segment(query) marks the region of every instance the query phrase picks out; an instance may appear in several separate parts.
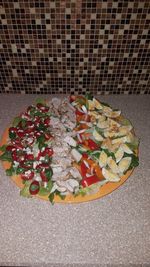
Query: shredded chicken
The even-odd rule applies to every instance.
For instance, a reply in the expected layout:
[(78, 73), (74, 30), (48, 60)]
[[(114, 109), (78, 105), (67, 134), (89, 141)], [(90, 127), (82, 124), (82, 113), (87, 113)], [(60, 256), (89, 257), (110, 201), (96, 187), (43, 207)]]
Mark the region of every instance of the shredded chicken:
[(68, 98), (61, 100), (55, 97), (49, 103), (52, 115), (51, 118), (51, 124), (50, 128), (51, 132), (54, 137), (53, 145), (53, 149), (54, 153), (51, 166), (53, 170), (53, 174), (52, 179), (54, 182), (54, 187), (52, 191), (57, 189), (61, 192), (66, 193), (72, 192), (79, 187), (79, 181), (81, 180), (81, 176), (79, 172), (76, 168), (71, 165), (74, 160), (71, 154), (71, 148), (69, 142), (73, 141), (75, 142), (72, 138), (76, 135), (74, 130), (76, 121), (74, 109), (70, 104)]

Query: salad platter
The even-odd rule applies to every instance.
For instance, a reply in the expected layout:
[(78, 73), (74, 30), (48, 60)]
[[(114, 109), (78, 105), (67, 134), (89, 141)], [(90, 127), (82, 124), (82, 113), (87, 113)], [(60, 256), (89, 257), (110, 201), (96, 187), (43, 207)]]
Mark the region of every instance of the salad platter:
[(136, 136), (131, 122), (122, 115), (120, 110), (114, 109), (105, 103), (101, 102), (91, 95), (82, 96), (76, 95), (63, 98), (64, 99), (55, 97), (50, 100), (37, 99), (35, 104), (30, 106), (12, 121), (10, 127), (5, 130), (0, 143), (0, 158), (2, 165), (6, 171), (6, 175), (10, 177), (20, 189), (20, 195), (28, 198), (37, 197), (43, 200), (47, 200), (52, 203), (77, 203), (89, 201), (100, 198), (112, 192), (125, 182), (139, 163), (138, 154), (139, 139)]

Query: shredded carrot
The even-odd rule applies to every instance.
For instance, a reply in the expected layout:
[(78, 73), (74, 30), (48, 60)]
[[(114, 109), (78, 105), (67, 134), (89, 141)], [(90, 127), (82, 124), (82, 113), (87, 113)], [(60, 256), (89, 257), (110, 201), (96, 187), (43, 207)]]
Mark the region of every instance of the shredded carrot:
[(91, 170), (93, 169), (95, 173), (100, 180), (103, 180), (104, 178), (103, 173), (102, 175), (102, 170), (101, 169), (97, 163), (90, 159), (85, 159), (90, 166)]

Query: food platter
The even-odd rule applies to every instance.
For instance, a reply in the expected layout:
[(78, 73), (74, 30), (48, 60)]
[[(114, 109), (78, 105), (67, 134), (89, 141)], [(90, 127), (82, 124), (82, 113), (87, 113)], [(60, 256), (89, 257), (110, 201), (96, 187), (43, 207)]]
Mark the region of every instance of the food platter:
[[(75, 130), (73, 137), (69, 133), (69, 140), (67, 134), (68, 126), (63, 117), (63, 123), (61, 124), (66, 126), (65, 135), (64, 139), (67, 144), (69, 150), (67, 152), (68, 158), (71, 153), (71, 166), (68, 167), (70, 172), (74, 170), (70, 168), (76, 168), (81, 175), (80, 179), (70, 176), (67, 181), (73, 182), (76, 186), (72, 189), (68, 189), (69, 187), (64, 188), (67, 179), (60, 175), (66, 170), (62, 168), (60, 174), (57, 170), (61, 167), (52, 159), (56, 160), (59, 154), (59, 160), (61, 161), (60, 155), (60, 150), (58, 150), (58, 146), (55, 142), (51, 142), (50, 148), (49, 147), (45, 148), (49, 153), (49, 149), (54, 149), (54, 153), (51, 157), (49, 163), (52, 167), (53, 174), (50, 180), (52, 180), (52, 187), (49, 193), (40, 194), (40, 191), (35, 194), (29, 193), (29, 187), (28, 192), (27, 196), (24, 193), (25, 184), (36, 182), (38, 184), (42, 187), (42, 193), (45, 189), (49, 180), (43, 180), (40, 176), (44, 169), (37, 170), (34, 178), (28, 179), (23, 179), (25, 173), (32, 173), (29, 168), (20, 174), (13, 173), (10, 175), (11, 179), (21, 190), (21, 195), (29, 197), (36, 197), (42, 200), (50, 201), (53, 203), (80, 203), (95, 200), (107, 195), (121, 186), (129, 177), (132, 173), (134, 169), (138, 164), (138, 141), (131, 126), (130, 125), (131, 130), (128, 137), (132, 138), (132, 142), (125, 140), (125, 136), (121, 134), (119, 135), (117, 131), (117, 125), (121, 132), (126, 129), (124, 124), (120, 124), (125, 121), (129, 127), (130, 122), (123, 117), (119, 112), (98, 101), (94, 98), (90, 99), (81, 96), (82, 101), (86, 99), (87, 104), (81, 107), (76, 105), (77, 97), (73, 96), (71, 100), (72, 110), (76, 117), (75, 120), (79, 122), (72, 126), (72, 132)], [(0, 143), (0, 147), (10, 147), (10, 129), (12, 126), (5, 130)], [(6, 171), (10, 169), (12, 164), (18, 168), (19, 162), (18, 158), (10, 162), (1, 158), (3, 167)], [(50, 115), (50, 121), (52, 121), (55, 126), (51, 131), (53, 136), (55, 135), (53, 130), (57, 131), (60, 122), (56, 116)], [(105, 112), (105, 125), (100, 122), (98, 126), (103, 128), (97, 128), (98, 122), (97, 118), (104, 116), (102, 112), (101, 105)], [(117, 162), (117, 155), (118, 148), (124, 149), (124, 155), (121, 156)], [(111, 144), (114, 150), (108, 151), (107, 147), (108, 141), (112, 140), (113, 145)], [(108, 131), (108, 122), (112, 124), (113, 122), (113, 133)], [(100, 180), (92, 183), (94, 184), (89, 184), (90, 178), (98, 179)], [(41, 158), (38, 158), (38, 162), (43, 163), (43, 154), (41, 154)], [(81, 125), (81, 119), (86, 120), (88, 127), (85, 127), (85, 121)], [(121, 171), (122, 165), (124, 171), (120, 172), (115, 168), (120, 168)], [(53, 194), (53, 200), (50, 199), (50, 193)], [(84, 173), (82, 167), (86, 168), (86, 174)], [(14, 155), (14, 148), (11, 152), (11, 156)], [(88, 140), (91, 140), (92, 146), (89, 145)], [(81, 133), (83, 133), (82, 138), (84, 137), (84, 142), (81, 138)], [(58, 105), (56, 97), (54, 103)], [(92, 101), (98, 106), (95, 108)], [(77, 144), (70, 143), (74, 140)], [(45, 150), (42, 147), (40, 153)], [(28, 151), (28, 148), (22, 148), (27, 151)], [(19, 122), (15, 127), (19, 127)], [(1, 156), (5, 153), (1, 151)], [(128, 168), (123, 166), (128, 164)], [(83, 124), (86, 129), (83, 130)], [(24, 119), (24, 115), (20, 115)], [(91, 132), (87, 136), (87, 132)], [(36, 120), (34, 116), (33, 121)], [(27, 126), (30, 126), (29, 122)], [(36, 156), (36, 162), (37, 160), (37, 154)], [(129, 163), (125, 161), (129, 160)], [(79, 186), (75, 184), (79, 183)], [(101, 173), (99, 176), (100, 171), (101, 169)], [(120, 137), (120, 142), (118, 141)], [(127, 145), (131, 143), (128, 147)], [(98, 164), (98, 169), (96, 169)], [(64, 149), (66, 149), (65, 145)], [(62, 159), (66, 158), (66, 156)], [(50, 109), (51, 111), (51, 104)], [(32, 170), (33, 172), (33, 165)]]

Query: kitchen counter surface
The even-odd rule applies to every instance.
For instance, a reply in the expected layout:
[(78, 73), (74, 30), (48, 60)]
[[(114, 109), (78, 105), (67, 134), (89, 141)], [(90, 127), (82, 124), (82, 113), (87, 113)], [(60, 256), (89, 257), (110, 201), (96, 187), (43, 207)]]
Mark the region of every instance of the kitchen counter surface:
[[(103, 101), (105, 101), (114, 107), (121, 109), (123, 114), (132, 121), (135, 128), (136, 134), (140, 139), (140, 152), (139, 150), (140, 163), (128, 180), (120, 187), (110, 194), (98, 200), (86, 203), (76, 204), (56, 204), (53, 206), (48, 202), (37, 199), (27, 199), (19, 196), (19, 190), (6, 174), (1, 165), (0, 168), (0, 265), (27, 266), (54, 266), (58, 267), (81, 266), (106, 266), (134, 266), (150, 266), (150, 159), (150, 118), (150, 95), (137, 95), (133, 96), (121, 95), (116, 96), (110, 95), (98, 97)], [(40, 95), (6, 95), (0, 94), (0, 136), (14, 117), (22, 111), (36, 99)], [(48, 94), (45, 98), (51, 98)]]

